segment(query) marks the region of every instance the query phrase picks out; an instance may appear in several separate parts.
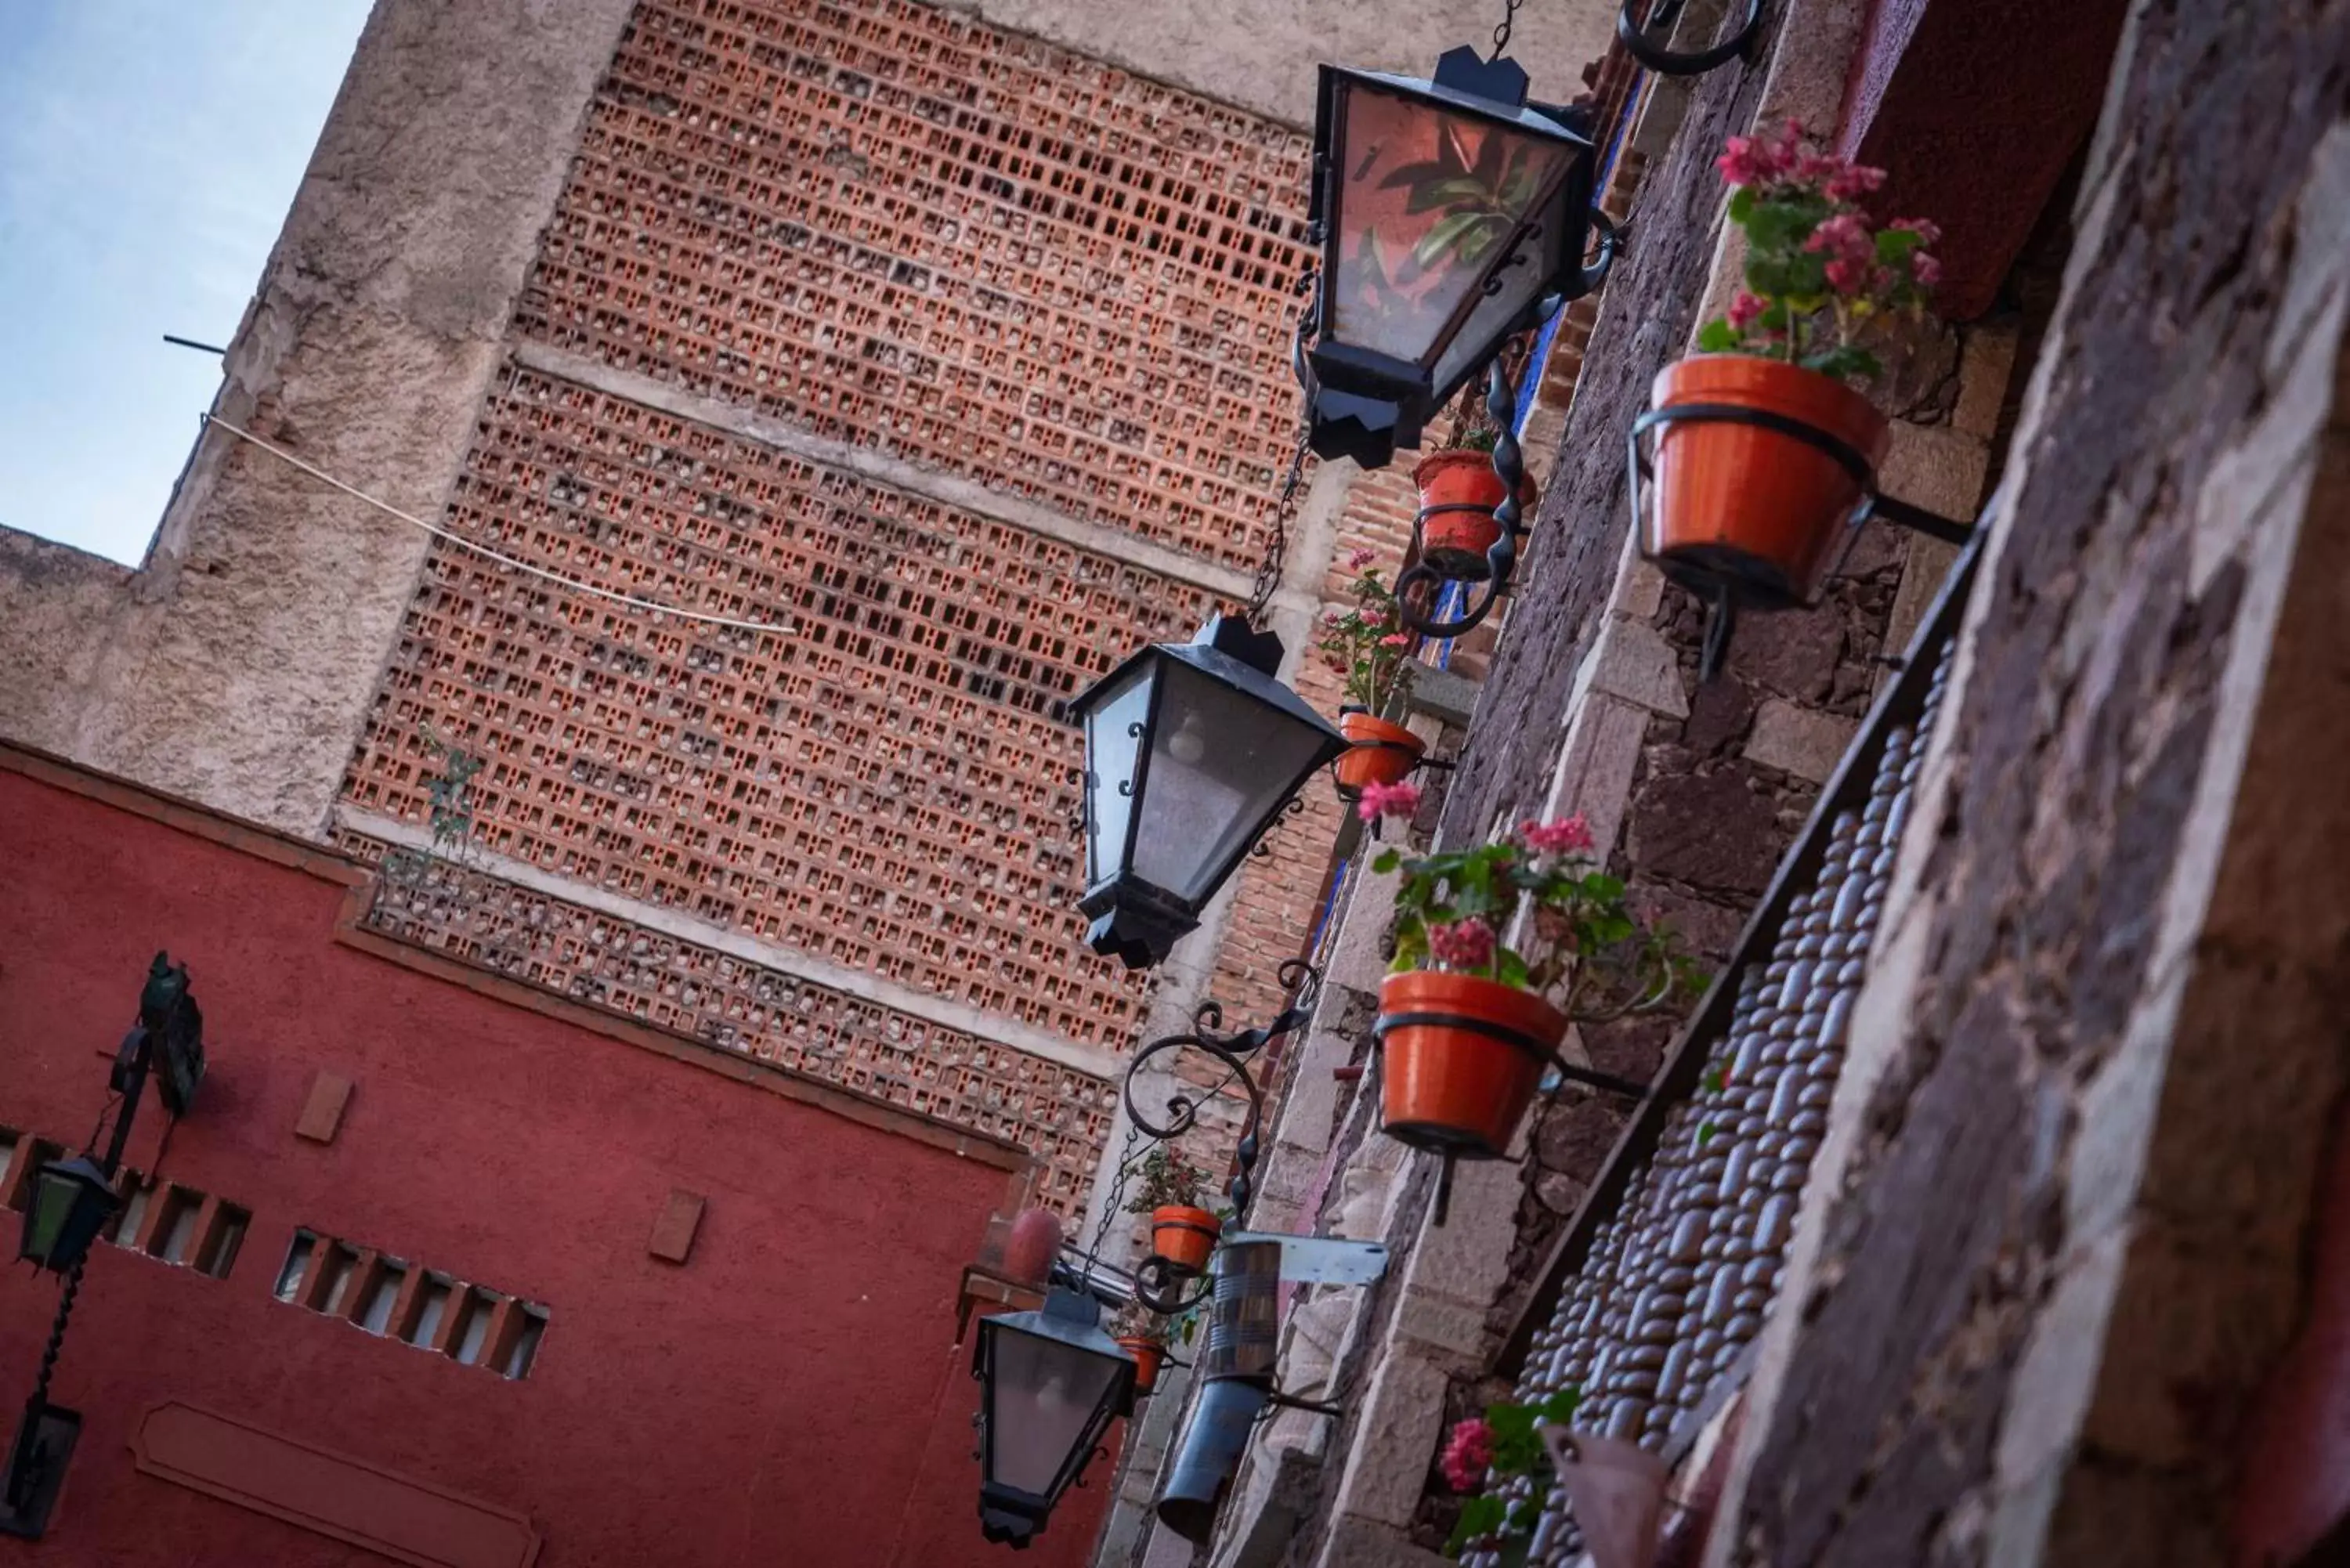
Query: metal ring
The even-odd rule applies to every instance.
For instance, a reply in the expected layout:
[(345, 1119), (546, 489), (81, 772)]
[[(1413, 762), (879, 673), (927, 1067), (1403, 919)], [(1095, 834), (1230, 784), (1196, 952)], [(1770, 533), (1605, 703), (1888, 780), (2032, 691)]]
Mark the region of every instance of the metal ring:
[[(1626, 0), (1618, 13), (1617, 34), (1627, 53), (1646, 68), (1665, 76), (1690, 76), (1702, 74), (1744, 54), (1762, 18), (1762, 0), (1746, 0), (1744, 20), (1728, 38), (1702, 50), (1677, 52), (1648, 42), (1645, 28), (1633, 19), (1640, 0)], [(1680, 0), (1665, 0), (1653, 7), (1648, 26), (1671, 25), (1681, 9)]]

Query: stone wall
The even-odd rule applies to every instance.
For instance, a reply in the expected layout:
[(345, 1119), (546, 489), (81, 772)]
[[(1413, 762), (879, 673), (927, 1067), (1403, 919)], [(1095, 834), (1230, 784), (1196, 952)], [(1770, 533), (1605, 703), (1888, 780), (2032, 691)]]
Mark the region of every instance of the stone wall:
[(2014, 443), (1995, 535), (1898, 876), (1790, 1285), (1802, 1308), (1773, 1324), (1714, 1563), (2220, 1563), (2248, 1402), (2295, 1320), (2318, 1155), (2344, 1076), (2345, 809), (2340, 796), (2345, 445), (2341, 349), (2350, 285), (2350, 5), (2265, 14), (2147, 2), (2136, 7), (2082, 187), (2071, 269)]

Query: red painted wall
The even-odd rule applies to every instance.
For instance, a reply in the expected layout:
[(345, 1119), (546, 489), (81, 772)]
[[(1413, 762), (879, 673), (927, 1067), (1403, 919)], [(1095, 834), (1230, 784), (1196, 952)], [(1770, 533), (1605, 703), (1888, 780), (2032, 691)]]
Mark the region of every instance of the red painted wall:
[[(946, 1565), (1004, 1561), (977, 1538), (967, 1351), (951, 1351), (955, 1283), (1006, 1188), (1005, 1169), (858, 1123), (353, 950), (332, 939), (344, 888), (9, 771), (0, 771), (0, 1124), (78, 1144), (105, 1099), (106, 1060), (130, 1020), (148, 959), (161, 948), (191, 964), (213, 1065), (193, 1115), (172, 1130), (161, 1174), (251, 1209), (255, 1220), (230, 1277), (217, 1281), (108, 1245), (95, 1248), (50, 1397), (82, 1412), (85, 1430), (47, 1540), (0, 1540), (0, 1563), (310, 1565), (384, 1559), (134, 1469), (127, 1445), (141, 1410), (166, 1398), (203, 1407), (529, 1516), (545, 1537), (541, 1564)], [(274, 1300), (271, 1285), (297, 1224), (549, 1306), (552, 1319), (530, 1376), (516, 1382)], [(55, 1282), (19, 1267), (0, 1279), (0, 1425), (13, 1428), (57, 1297)], [(648, 1255), (646, 1240), (673, 1187), (710, 1199), (692, 1256), (681, 1269)], [(317, 1068), (357, 1080), (338, 1141), (320, 1147), (292, 1132)], [(1046, 1568), (1084, 1559), (1098, 1522), (1099, 1486), (1080, 1496), (1023, 1561)], [(151, 1092), (127, 1158), (152, 1171), (165, 1121)]]

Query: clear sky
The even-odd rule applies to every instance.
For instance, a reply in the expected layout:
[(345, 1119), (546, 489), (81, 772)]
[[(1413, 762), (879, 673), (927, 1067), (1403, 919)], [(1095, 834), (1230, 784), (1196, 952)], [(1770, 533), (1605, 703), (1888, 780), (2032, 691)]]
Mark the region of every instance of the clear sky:
[(217, 358), (162, 343), (164, 332), (218, 345), (234, 334), (295, 192), (369, 10), (369, 0), (8, 0), (0, 5), (0, 524), (132, 563), (141, 556), (220, 379)]

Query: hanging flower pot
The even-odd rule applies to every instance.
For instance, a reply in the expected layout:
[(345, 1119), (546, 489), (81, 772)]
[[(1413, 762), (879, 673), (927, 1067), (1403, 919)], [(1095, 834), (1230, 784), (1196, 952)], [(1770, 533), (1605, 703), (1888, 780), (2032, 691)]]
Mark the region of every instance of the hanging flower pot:
[(1169, 1205), (1155, 1209), (1151, 1213), (1152, 1252), (1180, 1272), (1196, 1274), (1204, 1272), (1221, 1231), (1221, 1222), (1213, 1213), (1202, 1209), (1181, 1205)]
[(1382, 984), (1378, 1030), (1382, 1052), (1383, 1132), (1409, 1145), (1473, 1158), (1501, 1158), (1538, 1087), (1545, 1060), (1563, 1039), (1568, 1020), (1536, 994), (1478, 976), (1428, 971), (1390, 974)]
[[(1470, 446), (1437, 451), (1419, 462), (1413, 476), (1421, 496), (1418, 521), (1421, 559), (1443, 577), (1481, 582), (1490, 574), (1486, 553), (1501, 535), (1495, 514), (1505, 494), (1503, 482), (1494, 470), (1490, 446), (1483, 450)], [(1530, 515), (1538, 493), (1531, 478), (1520, 481), (1521, 517)]]
[[(1469, 848), (1412, 856), (1389, 848), (1372, 862), (1378, 873), (1398, 872), (1394, 969), (1383, 982), (1374, 1033), (1381, 1051), (1384, 1132), (1402, 1142), (1455, 1158), (1502, 1158), (1548, 1067), (1596, 1086), (1639, 1096), (1647, 1086), (1556, 1062), (1556, 1051), (1570, 1022), (1597, 1023), (1659, 1008), (1694, 990), (1698, 977), (1668, 929), (1648, 929), (1627, 908), (1623, 883), (1605, 874), (1586, 822), (1578, 815), (1548, 823), (1523, 821), (1506, 836)], [(1520, 952), (1500, 940), (1522, 914), (1534, 942)], [(1400, 815), (1413, 804), (1379, 798), (1368, 803)]]
[(1152, 1336), (1132, 1335), (1118, 1337), (1118, 1344), (1132, 1356), (1136, 1364), (1134, 1393), (1138, 1397), (1147, 1396), (1154, 1391), (1157, 1378), (1166, 1354), (1166, 1345), (1162, 1340)]
[(1339, 727), (1353, 747), (1337, 757), (1333, 768), (1341, 797), (1355, 800), (1367, 784), (1389, 785), (1399, 782), (1418, 765), (1425, 751), (1425, 742), (1406, 728), (1357, 709), (1341, 711)]
[[(1729, 579), (1753, 603), (1808, 603), (1840, 561), (1866, 514), (1864, 481), (1828, 450), (1783, 429), (1718, 418), (1664, 423), (1658, 436), (1647, 548), (1668, 573), (1684, 581)], [(1697, 406), (1757, 410), (1820, 431), (1863, 459), (1871, 471), (1883, 460), (1888, 444), (1888, 421), (1858, 392), (1830, 376), (1781, 361), (1737, 354), (1699, 354), (1667, 367), (1654, 382), (1653, 405), (1659, 411)]]
[(1792, 121), (1779, 131), (1731, 139), (1718, 165), (1731, 188), (1728, 217), (1746, 233), (1745, 287), (1698, 337), (1700, 353), (1665, 369), (1653, 385), (1652, 410), (1637, 423), (1631, 441), (1637, 496), (1640, 431), (1654, 431), (1653, 481), (1643, 526), (1643, 548), (1672, 577), (1719, 604), (1777, 607), (1811, 602), (1877, 504), (1876, 472), (1888, 448), (1888, 421), (1848, 383), (1877, 375), (1881, 368), (1868, 343), (1887, 319), (1924, 320), (1940, 265), (1928, 250), (1939, 236), (1933, 223), (1909, 218), (1877, 226), (1860, 202), (1886, 176), (1814, 146)]

